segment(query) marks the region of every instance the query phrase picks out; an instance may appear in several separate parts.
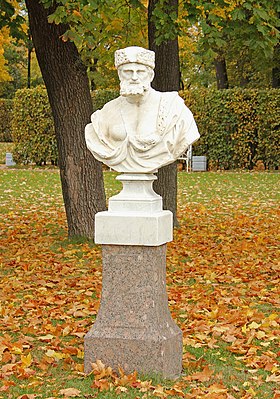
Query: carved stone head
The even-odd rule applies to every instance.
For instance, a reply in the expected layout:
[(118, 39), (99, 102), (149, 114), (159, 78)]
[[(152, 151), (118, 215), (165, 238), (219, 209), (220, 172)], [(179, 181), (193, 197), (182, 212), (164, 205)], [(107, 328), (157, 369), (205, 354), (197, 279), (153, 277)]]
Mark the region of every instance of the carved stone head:
[(155, 68), (155, 54), (153, 51), (149, 50), (139, 47), (135, 46), (131, 46), (126, 48), (117, 50), (115, 53), (115, 65), (117, 69), (122, 65), (130, 63), (136, 63), (144, 65), (149, 67), (153, 69)]
[(118, 50), (115, 53), (115, 65), (117, 68), (120, 81), (120, 94), (125, 97), (132, 96), (143, 96), (149, 89), (154, 76), (155, 58), (155, 52), (136, 46), (133, 46)]

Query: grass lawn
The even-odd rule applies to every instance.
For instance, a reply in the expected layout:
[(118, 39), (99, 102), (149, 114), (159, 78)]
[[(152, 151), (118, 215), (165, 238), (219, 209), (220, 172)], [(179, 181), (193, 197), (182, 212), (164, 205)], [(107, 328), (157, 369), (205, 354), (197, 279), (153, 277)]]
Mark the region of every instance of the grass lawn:
[[(179, 173), (178, 214), (180, 226), (174, 233), (174, 241), (168, 244), (167, 263), (167, 277), (169, 304), (172, 315), (184, 334), (183, 374), (178, 381), (164, 381), (152, 376), (138, 376), (134, 375), (118, 377), (101, 365), (89, 376), (83, 375), (83, 336), (90, 328), (97, 314), (101, 290), (101, 248), (88, 241), (68, 241), (58, 170), (1, 168), (0, 175), (0, 399), (68, 398), (148, 398), (153, 397), (199, 399), (280, 399), (279, 339), (280, 335), (279, 226), (279, 174), (262, 172), (246, 173), (231, 172), (225, 173)], [(109, 197), (118, 191), (121, 184), (114, 181), (115, 173), (105, 172), (106, 189)]]

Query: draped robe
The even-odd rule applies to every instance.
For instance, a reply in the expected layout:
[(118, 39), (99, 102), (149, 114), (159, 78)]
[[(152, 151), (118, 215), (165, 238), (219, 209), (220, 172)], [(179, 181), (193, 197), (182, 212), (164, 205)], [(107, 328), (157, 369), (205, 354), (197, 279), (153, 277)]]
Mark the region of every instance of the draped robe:
[(149, 115), (148, 125), (155, 126), (154, 131), (150, 132), (149, 131), (143, 132), (131, 131), (125, 119), (124, 110), (124, 104), (125, 98), (121, 96), (109, 102), (101, 109), (93, 113), (91, 117), (91, 123), (86, 126), (85, 131), (86, 143), (89, 149), (95, 157), (97, 159), (118, 172), (133, 173), (147, 173), (156, 172), (158, 168), (174, 162), (184, 153), (189, 146), (200, 137), (193, 115), (177, 92), (159, 92), (151, 89), (150, 103), (146, 104), (152, 112)]

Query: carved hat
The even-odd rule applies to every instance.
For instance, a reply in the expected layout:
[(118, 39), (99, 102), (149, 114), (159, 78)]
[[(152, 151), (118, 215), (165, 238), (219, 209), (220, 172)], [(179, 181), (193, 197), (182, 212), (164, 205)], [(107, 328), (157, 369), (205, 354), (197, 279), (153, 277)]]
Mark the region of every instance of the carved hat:
[(115, 64), (116, 68), (117, 68), (122, 65), (130, 63), (137, 63), (145, 65), (153, 69), (154, 69), (155, 65), (155, 54), (153, 51), (145, 49), (141, 47), (133, 46), (122, 49), (116, 50), (115, 53)]

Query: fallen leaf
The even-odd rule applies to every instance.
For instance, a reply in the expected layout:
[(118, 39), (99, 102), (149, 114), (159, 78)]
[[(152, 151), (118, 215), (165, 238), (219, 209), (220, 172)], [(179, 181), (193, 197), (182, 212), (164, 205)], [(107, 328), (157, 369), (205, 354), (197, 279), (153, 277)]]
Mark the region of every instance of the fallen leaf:
[(271, 382), (280, 383), (280, 375), (277, 375), (273, 374), (269, 376), (267, 376), (265, 381), (267, 382)]
[(196, 380), (201, 382), (205, 382), (209, 381), (214, 372), (214, 371), (209, 368), (209, 366), (205, 366), (203, 370), (200, 372), (195, 373), (189, 376), (183, 378), (189, 381), (193, 381)]
[(61, 395), (65, 395), (63, 396), (67, 398), (72, 397), (76, 397), (80, 396), (81, 391), (75, 388), (65, 388), (67, 389), (63, 389), (59, 391), (60, 396)]
[(21, 355), (21, 361), (23, 365), (24, 368), (28, 368), (32, 363), (32, 357), (30, 352), (27, 356)]

